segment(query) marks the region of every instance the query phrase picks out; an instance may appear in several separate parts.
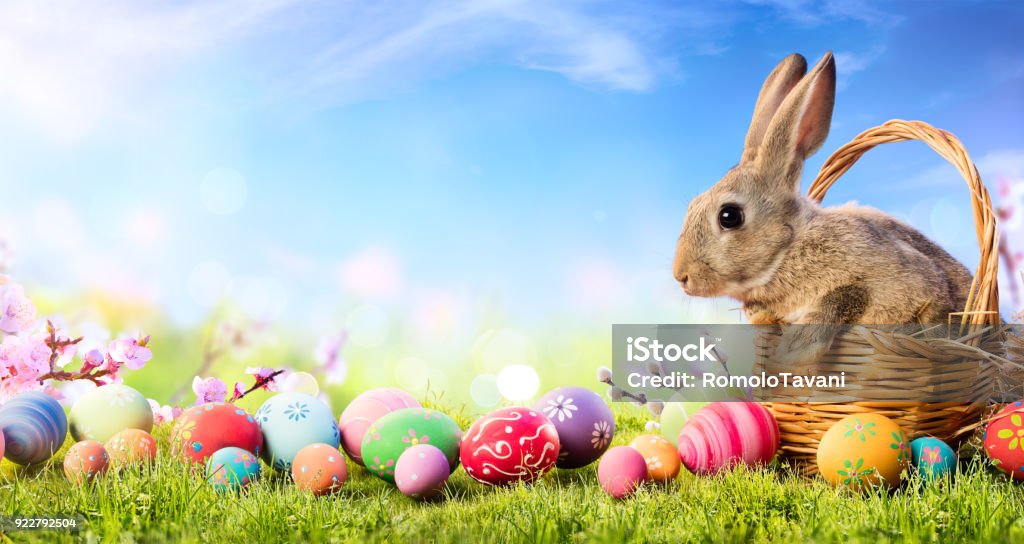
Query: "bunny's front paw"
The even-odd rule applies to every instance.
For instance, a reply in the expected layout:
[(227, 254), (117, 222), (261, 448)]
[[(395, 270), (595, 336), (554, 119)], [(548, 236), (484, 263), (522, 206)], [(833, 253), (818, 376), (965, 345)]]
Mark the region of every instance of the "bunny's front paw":
[(831, 346), (833, 337), (828, 326), (822, 325), (797, 325), (786, 327), (781, 338), (773, 359), (775, 363), (789, 369), (804, 367), (820, 362)]

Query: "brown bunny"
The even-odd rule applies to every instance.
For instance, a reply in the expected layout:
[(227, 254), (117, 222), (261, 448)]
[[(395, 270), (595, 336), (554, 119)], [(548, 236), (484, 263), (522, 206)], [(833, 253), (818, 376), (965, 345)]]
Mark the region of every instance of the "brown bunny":
[(800, 194), (800, 176), (804, 161), (822, 146), (828, 133), (835, 95), (835, 61), (829, 51), (806, 77), (807, 61), (797, 53), (785, 58), (769, 75), (760, 91), (739, 164), (706, 192), (690, 202), (674, 260), (674, 275), (688, 295), (707, 297), (727, 296), (740, 300), (751, 323), (821, 324), (826, 326), (794, 328), (784, 334), (778, 353), (783, 362), (808, 362), (820, 359), (843, 324), (869, 324), (946, 323), (950, 313), (963, 310), (972, 279), (970, 272), (943, 249), (910, 226), (878, 210), (853, 204), (824, 208)]

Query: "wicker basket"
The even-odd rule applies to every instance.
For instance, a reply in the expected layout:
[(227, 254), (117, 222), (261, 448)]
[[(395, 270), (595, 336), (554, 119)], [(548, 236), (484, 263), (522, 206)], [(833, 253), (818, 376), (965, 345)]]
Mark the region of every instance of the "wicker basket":
[[(842, 366), (848, 378), (856, 379), (857, 371), (876, 376), (883, 370), (893, 384), (905, 384), (905, 391), (894, 391), (891, 399), (882, 398), (869, 402), (831, 403), (782, 402), (766, 403), (777, 418), (781, 433), (781, 452), (807, 476), (817, 473), (816, 452), (821, 437), (837, 421), (851, 414), (874, 412), (893, 418), (912, 438), (929, 435), (957, 444), (979, 423), (986, 406), (984, 402), (939, 403), (907, 402), (905, 392), (934, 377), (936, 364), (942, 364), (942, 379), (963, 389), (966, 398), (976, 399), (992, 387), (996, 377), (993, 365), (983, 363), (989, 354), (1001, 348), (992, 335), (969, 334), (960, 339), (912, 337), (856, 326), (839, 335), (824, 360)], [(999, 327), (997, 275), (999, 261), (997, 220), (988, 195), (975, 166), (957, 138), (947, 132), (918, 121), (893, 120), (862, 133), (829, 157), (809, 189), (809, 198), (820, 202), (834, 182), (868, 150), (880, 144), (913, 140), (923, 141), (958, 169), (969, 186), (981, 257), (964, 313), (951, 315), (951, 320), (991, 332)], [(758, 342), (762, 355), (769, 353), (779, 338), (765, 333)]]

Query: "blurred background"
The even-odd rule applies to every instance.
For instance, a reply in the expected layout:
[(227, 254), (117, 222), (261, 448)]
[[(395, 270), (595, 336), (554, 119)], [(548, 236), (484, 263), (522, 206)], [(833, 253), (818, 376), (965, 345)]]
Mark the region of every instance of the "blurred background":
[[(22, 283), (44, 316), (56, 316), (69, 332), (97, 340), (142, 330), (152, 335), (153, 362), (126, 379), (153, 399), (190, 404), (192, 376), (220, 376), (231, 384), (250, 365), (311, 371), (338, 411), (350, 397), (371, 386), (394, 385), (480, 410), (505, 402), (526, 402), (551, 387), (572, 383), (596, 387), (595, 368), (611, 363), (611, 323), (738, 322), (737, 302), (685, 298), (671, 276), (671, 259), (687, 203), (737, 162), (756, 95), (765, 76), (783, 56), (800, 51), (813, 63), (828, 49), (837, 55), (838, 93), (831, 136), (804, 171), (805, 187), (828, 154), (858, 133), (892, 118), (920, 119), (953, 132), (965, 143), (1000, 207), (1006, 238), (1003, 295), (1005, 317), (1024, 306), (1019, 293), (1024, 208), (1024, 3), (814, 2), (799, 0), (640, 3), (502, 1), (344, 2), (211, 0), (206, 2), (4, 3), (0, 11), (0, 270)], [(908, 143), (871, 151), (830, 193), (826, 204), (857, 200), (907, 219), (973, 268), (978, 256), (967, 190), (955, 170), (922, 144)]]

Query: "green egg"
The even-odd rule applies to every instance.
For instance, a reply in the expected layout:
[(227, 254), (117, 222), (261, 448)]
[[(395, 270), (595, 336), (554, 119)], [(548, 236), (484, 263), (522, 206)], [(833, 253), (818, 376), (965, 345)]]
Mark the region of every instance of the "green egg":
[(91, 440), (104, 443), (117, 433), (126, 429), (139, 429), (147, 432), (151, 431), (153, 424), (153, 415), (151, 407), (145, 397), (135, 389), (121, 384), (111, 384), (95, 388), (81, 396), (72, 407), (69, 416), (70, 432), (76, 441)]
[(387, 414), (379, 419), (367, 430), (362, 443), (362, 458), (367, 469), (377, 476), (394, 484), (395, 465), (400, 455), (409, 447), (419, 444), (429, 444), (441, 450), (447, 458), (452, 472), (459, 465), (459, 451), (462, 434), (460, 427), (452, 418), (438, 411), (424, 408), (407, 408)]

